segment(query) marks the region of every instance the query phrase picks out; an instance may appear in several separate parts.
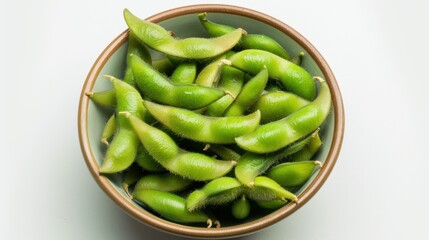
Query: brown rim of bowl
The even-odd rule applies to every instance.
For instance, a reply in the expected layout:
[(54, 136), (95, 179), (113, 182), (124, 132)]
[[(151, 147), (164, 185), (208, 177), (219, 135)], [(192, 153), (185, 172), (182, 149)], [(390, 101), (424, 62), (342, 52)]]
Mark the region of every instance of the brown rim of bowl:
[(210, 228), (192, 227), (174, 223), (162, 219), (142, 210), (132, 204), (119, 193), (118, 193), (105, 176), (99, 175), (98, 170), (99, 166), (92, 152), (89, 141), (87, 125), (87, 115), (89, 99), (85, 94), (91, 90), (102, 68), (110, 57), (122, 44), (126, 42), (128, 35), (128, 30), (126, 30), (113, 40), (100, 55), (90, 70), (82, 90), (80, 98), (78, 117), (78, 126), (80, 145), (87, 165), (92, 175), (98, 184), (108, 196), (129, 214), (147, 225), (172, 234), (190, 237), (213, 238), (222, 238), (238, 236), (251, 233), (260, 230), (281, 220), (294, 212), (306, 203), (320, 188), (326, 180), (333, 168), (340, 152), (343, 138), (345, 122), (343, 104), (341, 94), (335, 78), (330, 68), (322, 56), (311, 43), (288, 25), (272, 17), (254, 10), (236, 6), (229, 5), (207, 4), (200, 4), (180, 7), (168, 10), (154, 15), (146, 19), (156, 23), (174, 17), (187, 14), (193, 14), (203, 12), (215, 12), (239, 15), (255, 19), (272, 26), (289, 36), (307, 51), (319, 66), (332, 92), (335, 117), (335, 124), (332, 145), (325, 162), (323, 166), (312, 182), (299, 196), (299, 202), (289, 204), (274, 212), (254, 221), (234, 226), (216, 229)]

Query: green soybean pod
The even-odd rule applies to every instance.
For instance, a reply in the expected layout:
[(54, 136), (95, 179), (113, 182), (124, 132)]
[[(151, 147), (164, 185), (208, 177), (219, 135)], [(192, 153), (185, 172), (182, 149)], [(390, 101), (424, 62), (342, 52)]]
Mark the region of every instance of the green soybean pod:
[(263, 176), (259, 176), (254, 179), (254, 186), (251, 188), (247, 188), (246, 195), (248, 198), (257, 201), (261, 201), (282, 200), (290, 200), (296, 202), (298, 201), (298, 198), (292, 193), (282, 187), (276, 182), (268, 177)]
[(304, 184), (311, 176), (316, 168), (322, 166), (321, 162), (317, 161), (303, 161), (299, 162), (290, 162), (282, 163), (271, 168), (267, 173), (267, 177), (271, 178), (282, 186), (287, 188), (298, 187)]
[(288, 161), (296, 162), (310, 160), (314, 155), (320, 148), (322, 146), (322, 142), (320, 138), (319, 134), (316, 134), (309, 143), (309, 144), (299, 151), (289, 157)]
[(265, 209), (275, 210), (280, 208), (284, 206), (288, 201), (286, 200), (272, 200), (270, 201), (255, 201), (258, 206)]
[(241, 91), (232, 104), (228, 107), (224, 113), (224, 116), (240, 116), (244, 114), (250, 106), (251, 106), (258, 100), (266, 85), (268, 81), (268, 73), (267, 68), (263, 68), (260, 72), (245, 84)]
[(133, 86), (135, 86), (135, 82), (131, 67), (130, 66), (130, 58), (133, 54), (138, 56), (146, 62), (151, 63), (152, 61), (150, 53), (148, 49), (142, 44), (138, 42), (138, 41), (132, 32), (129, 32), (128, 37), (128, 43), (127, 52), (126, 65), (127, 65), (124, 77), (124, 81)]
[(196, 84), (200, 86), (211, 87), (217, 83), (220, 77), (222, 68), (225, 65), (231, 65), (230, 61), (223, 58), (220, 59), (215, 61), (214, 61), (203, 68), (196, 78), (195, 83)]
[(155, 60), (153, 60), (151, 64), (154, 69), (163, 74), (168, 75), (175, 69), (175, 67), (167, 57), (165, 57)]
[(89, 92), (85, 93), (92, 101), (99, 105), (110, 108), (114, 108), (116, 105), (116, 94), (113, 88), (108, 90), (97, 92)]
[(197, 211), (189, 212), (186, 208), (186, 200), (178, 195), (172, 193), (160, 191), (149, 189), (145, 190), (141, 190), (133, 192), (133, 199), (136, 200), (159, 214), (166, 219), (174, 222), (181, 223), (207, 223), (209, 228), (212, 222), (206, 213), (201, 211)]
[(105, 125), (102, 132), (101, 141), (104, 145), (108, 146), (109, 144), (108, 140), (113, 137), (117, 129), (116, 128), (116, 121), (115, 114), (113, 114), (108, 120)]
[(169, 173), (160, 173), (158, 174), (152, 174), (146, 175), (140, 178), (137, 182), (134, 188), (134, 191), (138, 191), (146, 189), (151, 189), (160, 191), (171, 192), (179, 192), (184, 190), (188, 188), (194, 182), (184, 178), (180, 176)]
[(261, 123), (266, 123), (271, 122), (282, 119), (310, 103), (309, 101), (298, 96), (292, 93), (281, 91), (277, 91), (264, 94), (259, 98), (251, 110), (260, 110), (261, 114)]
[(232, 67), (224, 66), (219, 80), (218, 88), (222, 89), (226, 92), (231, 93), (222, 97), (216, 101), (207, 106), (206, 115), (211, 116), (219, 117), (223, 115), (224, 111), (231, 105), (235, 98), (240, 92), (244, 83), (245, 77), (245, 73), (242, 71)]
[(296, 94), (299, 96), (311, 101), (316, 97), (316, 87), (312, 77), (305, 69), (295, 64), (276, 55), (266, 51), (253, 49), (238, 52), (229, 58), (233, 66), (250, 73), (255, 74), (262, 70), (265, 65), (268, 69), (270, 78), (279, 80), (282, 83), (286, 90)]
[(191, 84), (177, 84), (173, 83), (165, 76), (154, 69), (148, 64), (136, 56), (131, 56), (131, 64), (137, 85), (145, 97), (161, 103), (173, 106), (186, 108), (194, 110), (204, 107), (225, 95), (225, 93), (222, 89), (204, 87)]
[(236, 161), (227, 161), (217, 160), (202, 154), (191, 152), (189, 152), (179, 148), (172, 138), (162, 131), (154, 127), (147, 124), (143, 121), (127, 112), (121, 112), (120, 115), (126, 117), (143, 145), (150, 155), (165, 168), (174, 174), (176, 174), (195, 181), (208, 181), (225, 175), (236, 165)]
[(129, 192), (129, 186), (130, 186), (137, 182), (142, 175), (143, 172), (141, 168), (137, 165), (133, 164), (130, 168), (128, 168), (124, 175), (122, 182), (122, 187), (127, 195), (130, 197), (132, 197), (130, 193)]
[[(259, 34), (247, 34), (243, 36), (237, 45), (237, 48), (242, 49), (259, 49), (263, 50), (268, 51), (281, 57), (286, 59), (290, 58), (286, 50), (275, 40), (265, 35)], [(215, 37), (224, 35), (231, 32), (235, 30), (233, 27), (212, 22), (206, 19), (206, 13), (199, 13), (198, 17), (202, 25), (210, 35)]]
[(186, 205), (188, 210), (191, 211), (202, 208), (208, 205), (220, 205), (228, 203), (233, 201), (243, 193), (243, 189), (242, 185), (239, 181), (234, 178), (230, 177), (223, 177), (212, 180), (201, 188), (194, 191), (190, 193), (186, 200)]
[(143, 169), (147, 171), (154, 172), (163, 172), (167, 170), (155, 160), (145, 149), (141, 144), (138, 149), (136, 159), (135, 157), (135, 162)]
[(182, 84), (193, 84), (196, 78), (197, 74), (197, 68), (196, 63), (191, 62), (187, 62), (179, 65), (177, 67), (174, 71), (170, 78), (172, 82)]
[(225, 35), (215, 38), (194, 38), (176, 39), (170, 35), (170, 33), (159, 25), (151, 22), (139, 19), (126, 9), (124, 11), (124, 17), (127, 24), (130, 29), (140, 41), (146, 44), (150, 47), (158, 51), (170, 56), (186, 59), (206, 59), (218, 56), (226, 52), (234, 47), (245, 33), (242, 29), (237, 29)]
[(160, 122), (175, 133), (185, 138), (200, 142), (222, 144), (234, 143), (234, 138), (253, 131), (259, 126), (260, 116), (259, 110), (246, 116), (230, 117), (211, 117), (200, 114), (190, 110), (157, 104), (149, 101), (144, 101), (143, 103), (150, 113)]
[(301, 65), (303, 58), (305, 55), (305, 54), (302, 50), (300, 53), (295, 56), (291, 59), (291, 62), (297, 65)]
[[(128, 168), (134, 161), (139, 143), (137, 136), (131, 127), (127, 119), (118, 115), (117, 117), (118, 126), (118, 130), (108, 148), (99, 170), (100, 173), (114, 173), (122, 171)], [(139, 93), (135, 88), (121, 80), (111, 77), (110, 78), (115, 90), (117, 102), (116, 111), (128, 111), (130, 114), (135, 115), (147, 121), (151, 121), (151, 117), (143, 106), (141, 97)]]
[(248, 217), (250, 213), (251, 208), (249, 200), (247, 199), (245, 195), (242, 195), (242, 196), (233, 202), (231, 206), (231, 211), (233, 216), (237, 219), (244, 219)]
[(234, 160), (238, 161), (239, 160), (241, 156), (237, 152), (232, 149), (225, 146), (226, 145), (210, 144), (208, 149), (223, 159), (227, 159)]
[(315, 100), (292, 114), (282, 119), (268, 123), (259, 127), (254, 131), (248, 134), (236, 138), (236, 143), (242, 148), (252, 152), (263, 153), (273, 152), (282, 148), (310, 133), (316, 130), (324, 121), (330, 112), (331, 104), (331, 96), (328, 84), (323, 79), (316, 77), (320, 82), (320, 89), (319, 94)]
[(277, 152), (269, 154), (260, 154), (249, 152), (244, 153), (239, 160), (237, 165), (235, 168), (235, 175), (240, 182), (246, 186), (251, 187), (254, 183), (254, 178), (263, 173), (267, 170), (273, 165), (292, 154), (296, 153), (306, 146), (312, 139), (312, 135), (310, 135), (296, 142)]

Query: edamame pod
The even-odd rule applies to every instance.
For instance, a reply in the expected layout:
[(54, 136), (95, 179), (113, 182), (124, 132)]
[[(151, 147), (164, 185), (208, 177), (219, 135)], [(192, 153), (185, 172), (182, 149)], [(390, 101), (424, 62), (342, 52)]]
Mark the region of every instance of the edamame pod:
[(310, 102), (294, 94), (288, 92), (280, 91), (276, 91), (274, 92), (266, 93), (259, 98), (255, 104), (252, 109), (253, 111), (257, 110), (261, 110), (261, 123), (266, 123), (278, 120), (283, 118), (287, 116), (305, 106), (309, 104)]
[(186, 108), (194, 110), (204, 107), (222, 97), (226, 93), (220, 89), (204, 87), (190, 84), (177, 84), (173, 83), (164, 76), (142, 60), (136, 56), (131, 56), (131, 64), (137, 85), (145, 97), (155, 100), (155, 101), (173, 106)]
[[(134, 161), (139, 143), (137, 136), (129, 124), (129, 122), (122, 116), (116, 116), (118, 124), (118, 130), (107, 150), (105, 157), (99, 170), (100, 173), (114, 173), (122, 171), (128, 168)], [(108, 76), (111, 80), (115, 90), (117, 102), (116, 111), (127, 111), (131, 114), (135, 115), (147, 121), (151, 121), (151, 117), (142, 104), (142, 99), (138, 91), (130, 85), (118, 79)]]
[(242, 195), (240, 198), (234, 201), (231, 207), (231, 211), (233, 216), (237, 219), (244, 219), (248, 217), (249, 216), (251, 207), (250, 204), (249, 200), (244, 196), (246, 195)]
[(266, 85), (268, 80), (268, 73), (267, 68), (263, 68), (260, 72), (245, 84), (240, 93), (236, 98), (232, 104), (225, 110), (224, 116), (240, 116), (244, 114), (250, 106), (254, 104), (258, 100)]
[(275, 181), (284, 187), (289, 188), (301, 186), (303, 184), (310, 178), (313, 172), (317, 167), (321, 167), (322, 163), (318, 161), (302, 161), (300, 162), (288, 162), (277, 165), (272, 168), (267, 172), (267, 176)]
[(186, 206), (189, 211), (193, 211), (201, 208), (208, 205), (220, 205), (231, 202), (242, 194), (243, 190), (242, 184), (237, 180), (233, 178), (229, 177), (222, 177), (213, 180), (206, 184), (203, 188), (196, 190), (189, 194), (186, 200)]
[(252, 188), (248, 188), (246, 192), (246, 196), (251, 199), (257, 201), (262, 201), (283, 200), (290, 200), (296, 202), (298, 201), (298, 198), (292, 193), (288, 191), (282, 187), (276, 182), (268, 177), (263, 176), (259, 176), (254, 179), (254, 185)]
[(170, 78), (172, 82), (180, 84), (193, 84), (196, 78), (197, 74), (197, 68), (196, 63), (188, 62), (187, 63), (183, 63), (178, 66), (177, 67), (174, 71)]
[(237, 95), (239, 94), (242, 88), (244, 81), (245, 77), (245, 73), (238, 69), (227, 66), (222, 67), (222, 71), (219, 82), (218, 87), (219, 88), (230, 93), (222, 97), (208, 106), (205, 114), (209, 116), (213, 116), (218, 117), (222, 116), (224, 112), (232, 103)]
[(199, 114), (189, 110), (153, 103), (154, 102), (144, 101), (143, 103), (150, 113), (159, 121), (175, 133), (183, 137), (196, 141), (208, 143), (220, 143), (225, 144), (234, 142), (234, 138), (253, 131), (258, 127), (260, 119), (260, 112), (258, 111), (245, 116), (233, 117), (211, 117)]
[(200, 86), (211, 87), (216, 83), (217, 83), (220, 77), (222, 68), (225, 65), (231, 65), (230, 61), (223, 58), (220, 58), (222, 59), (213, 62), (204, 67), (198, 75), (194, 83)]
[(108, 139), (109, 140), (115, 134), (116, 130), (116, 121), (115, 114), (113, 114), (109, 119), (103, 129), (101, 138), (101, 142), (107, 146), (109, 145)]
[(316, 87), (312, 77), (305, 69), (282, 58), (276, 55), (266, 51), (253, 49), (244, 50), (233, 55), (230, 59), (233, 67), (236, 67), (244, 71), (255, 74), (262, 70), (265, 65), (267, 67), (270, 78), (279, 80), (287, 90), (298, 95), (299, 96), (311, 101), (316, 97)]
[(174, 175), (170, 173), (163, 173), (159, 174), (152, 174), (141, 177), (136, 184), (133, 191), (138, 191), (146, 189), (150, 189), (167, 192), (179, 192), (184, 190), (188, 188), (193, 182), (193, 181), (184, 178), (180, 176)]
[(189, 212), (186, 208), (186, 200), (179, 196), (172, 193), (147, 189), (149, 190), (142, 190), (133, 192), (133, 199), (135, 199), (142, 203), (146, 206), (159, 214), (166, 219), (174, 222), (181, 223), (206, 223), (211, 227), (211, 221), (207, 214), (201, 211), (197, 211)]
[(167, 170), (155, 160), (145, 149), (141, 144), (138, 149), (137, 154), (135, 161), (141, 168), (147, 171), (154, 172), (162, 172)]
[(165, 57), (155, 60), (152, 61), (152, 67), (157, 71), (163, 74), (168, 75), (173, 71), (174, 67), (174, 66), (171, 62), (167, 57)]
[(259, 127), (254, 131), (248, 134), (235, 138), (237, 144), (248, 151), (259, 153), (266, 153), (275, 151), (280, 149), (299, 139), (317, 129), (324, 121), (330, 112), (331, 102), (331, 96), (328, 84), (323, 79), (316, 77), (320, 82), (320, 90), (319, 94), (315, 100), (292, 114), (282, 119), (268, 123)]
[(93, 101), (97, 104), (98, 104), (105, 107), (114, 108), (116, 105), (116, 94), (113, 88), (108, 90), (97, 92), (87, 92), (86, 95)]
[(126, 65), (127, 65), (124, 77), (124, 81), (131, 85), (135, 88), (135, 82), (131, 67), (130, 66), (130, 59), (131, 55), (136, 55), (138, 56), (146, 62), (151, 63), (152, 61), (149, 51), (143, 44), (139, 43), (132, 32), (129, 32), (128, 37), (128, 45), (127, 52)]
[(227, 147), (223, 145), (211, 144), (210, 144), (208, 149), (223, 159), (229, 159), (238, 161), (239, 160), (241, 156), (236, 152), (230, 148)]
[(132, 165), (126, 172), (123, 179), (122, 183), (122, 187), (127, 195), (130, 197), (132, 197), (129, 192), (129, 186), (130, 186), (138, 181), (142, 174), (142, 170), (139, 166), (135, 165)]
[(307, 145), (312, 139), (312, 134), (296, 142), (277, 152), (269, 154), (258, 154), (250, 152), (244, 153), (239, 160), (237, 165), (235, 168), (235, 175), (240, 182), (245, 185), (249, 187), (253, 186), (255, 177), (263, 173), (273, 165), (286, 157), (299, 151)]
[(320, 138), (319, 134), (316, 134), (310, 141), (308, 145), (307, 145), (302, 149), (289, 157), (288, 161), (296, 162), (310, 160), (314, 155), (320, 148), (322, 146), (322, 142)]
[(295, 56), (291, 59), (291, 62), (299, 66), (301, 65), (303, 58), (305, 54), (302, 50), (300, 53)]
[(178, 40), (171, 36), (170, 33), (159, 25), (138, 18), (126, 9), (124, 11), (124, 17), (127, 24), (130, 29), (140, 41), (152, 48), (167, 55), (187, 59), (206, 59), (218, 56), (226, 52), (234, 47), (245, 33), (242, 29), (237, 29), (225, 35), (215, 38), (187, 38)]
[(162, 131), (145, 123), (137, 117), (127, 112), (121, 112), (120, 115), (122, 115), (128, 119), (132, 127), (137, 134), (141, 142), (150, 155), (164, 167), (172, 173), (196, 181), (205, 181), (214, 179), (225, 175), (236, 165), (236, 161), (227, 161), (217, 160), (202, 154), (189, 152), (179, 148), (172, 138)]
[[(242, 49), (259, 49), (267, 51), (277, 55), (283, 58), (288, 59), (290, 58), (286, 50), (276, 41), (270, 37), (265, 35), (257, 34), (248, 34), (243, 36), (237, 45), (237, 48)], [(211, 21), (207, 20), (206, 13), (199, 13), (198, 17), (202, 25), (211, 36), (216, 37), (224, 35), (231, 32), (236, 29), (232, 27), (227, 25), (218, 24)]]
[(257, 205), (262, 208), (266, 209), (270, 209), (273, 210), (278, 209), (285, 205), (288, 201), (286, 200), (272, 200), (270, 201), (256, 201)]

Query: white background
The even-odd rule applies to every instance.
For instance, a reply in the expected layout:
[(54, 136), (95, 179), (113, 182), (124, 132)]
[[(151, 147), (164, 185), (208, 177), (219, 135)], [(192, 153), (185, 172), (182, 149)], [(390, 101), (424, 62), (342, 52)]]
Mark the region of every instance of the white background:
[[(291, 216), (270, 228), (243, 239), (429, 239), (427, 228), (429, 223), (428, 189), (429, 149), (428, 137), (429, 105), (427, 93), (429, 89), (429, 6), (427, 1), (370, 0), (340, 1), (271, 1), (227, 0), (218, 2), (251, 8), (273, 16), (292, 26), (309, 40), (324, 56), (335, 74), (343, 95), (346, 115), (346, 127), (342, 151), (334, 170), (321, 190), (303, 207)], [(82, 157), (77, 136), (77, 110), (80, 91), (90, 67), (107, 44), (126, 28), (122, 15), (122, 9), (127, 7), (143, 18), (174, 7), (199, 3), (211, 3), (207, 1), (114, 1), (110, 0), (98, 1), (21, 0), (17, 1), (0, 1), (0, 97), (1, 107), (0, 159), (1, 163), (0, 228), (0, 239), (175, 239), (169, 235), (144, 226), (127, 215), (110, 200), (92, 179)]]

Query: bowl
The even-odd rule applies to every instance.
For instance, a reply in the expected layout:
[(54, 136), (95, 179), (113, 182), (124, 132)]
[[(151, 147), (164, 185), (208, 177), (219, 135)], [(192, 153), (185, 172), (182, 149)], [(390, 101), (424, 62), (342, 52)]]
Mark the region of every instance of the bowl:
[(333, 73), (325, 60), (313, 45), (299, 33), (286, 24), (272, 17), (257, 11), (236, 6), (206, 4), (186, 6), (165, 11), (152, 16), (146, 19), (159, 24), (167, 29), (179, 34), (179, 37), (196, 36), (206, 36), (204, 30), (198, 21), (197, 14), (206, 11), (212, 21), (226, 23), (244, 28), (248, 33), (257, 33), (269, 35), (285, 47), (292, 56), (304, 51), (306, 55), (301, 65), (314, 76), (322, 76), (327, 82), (331, 91), (333, 104), (331, 112), (324, 124), (323, 130), (319, 133), (324, 144), (315, 158), (324, 164), (301, 189), (296, 193), (299, 199), (298, 203), (290, 203), (275, 211), (256, 214), (244, 222), (234, 222), (223, 224), (222, 228), (208, 228), (188, 226), (171, 222), (154, 215), (137, 204), (128, 197), (121, 187), (120, 176), (114, 174), (107, 176), (97, 173), (105, 151), (99, 140), (103, 127), (109, 116), (104, 110), (92, 103), (85, 93), (91, 91), (99, 91), (111, 88), (111, 83), (101, 76), (105, 75), (122, 76), (125, 68), (124, 62), (127, 45), (128, 30), (124, 31), (108, 45), (95, 62), (89, 72), (81, 93), (78, 114), (78, 126), (80, 145), (87, 165), (94, 179), (107, 195), (126, 212), (144, 224), (169, 233), (188, 237), (201, 238), (225, 238), (241, 236), (261, 230), (285, 218), (297, 210), (312, 198), (323, 185), (334, 166), (340, 151), (344, 132), (344, 112), (341, 94)]

